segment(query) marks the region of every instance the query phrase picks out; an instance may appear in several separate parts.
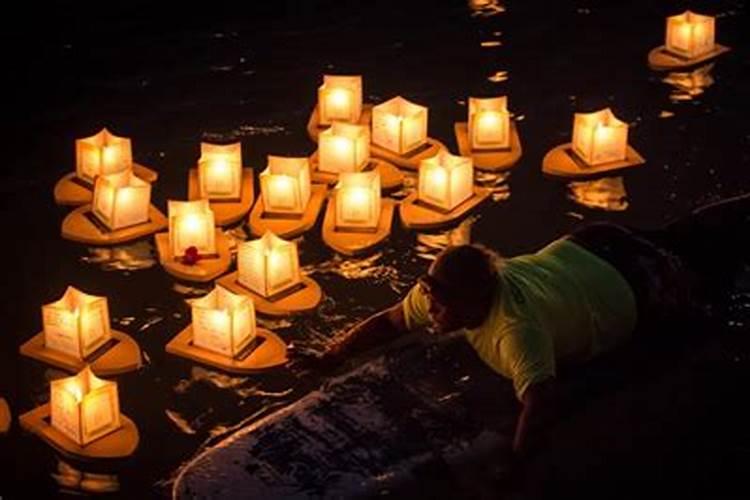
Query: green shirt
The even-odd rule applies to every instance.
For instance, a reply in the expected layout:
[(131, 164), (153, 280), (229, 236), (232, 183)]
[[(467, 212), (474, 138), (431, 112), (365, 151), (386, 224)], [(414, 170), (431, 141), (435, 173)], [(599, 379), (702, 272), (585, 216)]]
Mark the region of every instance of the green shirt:
[[(558, 239), (534, 254), (520, 256), (505, 260), (499, 275), (498, 291), (487, 318), (478, 328), (466, 331), (466, 337), (483, 361), (500, 374), (512, 380), (517, 397), (521, 398), (530, 384), (540, 382), (555, 375), (557, 361), (583, 361), (615, 347), (631, 335), (636, 323), (635, 298), (631, 288), (619, 272), (608, 263), (568, 239)], [(407, 326), (412, 329), (429, 323), (429, 298), (417, 284), (402, 301)]]

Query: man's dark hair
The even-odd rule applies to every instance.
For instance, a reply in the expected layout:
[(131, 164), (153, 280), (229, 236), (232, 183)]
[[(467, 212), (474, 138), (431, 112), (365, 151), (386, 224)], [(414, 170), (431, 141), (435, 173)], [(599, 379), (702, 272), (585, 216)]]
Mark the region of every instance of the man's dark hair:
[(430, 275), (438, 282), (440, 287), (451, 295), (472, 299), (481, 299), (494, 292), (498, 283), (498, 276), (501, 264), (501, 259), (495, 252), (481, 245), (473, 244), (469, 245), (461, 245), (449, 247), (438, 256), (430, 271)]

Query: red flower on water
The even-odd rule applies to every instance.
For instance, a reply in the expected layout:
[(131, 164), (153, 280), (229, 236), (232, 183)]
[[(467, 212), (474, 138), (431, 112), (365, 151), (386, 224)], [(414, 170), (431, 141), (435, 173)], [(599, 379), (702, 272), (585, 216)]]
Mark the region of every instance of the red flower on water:
[(182, 258), (182, 263), (188, 265), (194, 265), (200, 260), (201, 256), (199, 255), (197, 247), (191, 246), (185, 250), (185, 254)]

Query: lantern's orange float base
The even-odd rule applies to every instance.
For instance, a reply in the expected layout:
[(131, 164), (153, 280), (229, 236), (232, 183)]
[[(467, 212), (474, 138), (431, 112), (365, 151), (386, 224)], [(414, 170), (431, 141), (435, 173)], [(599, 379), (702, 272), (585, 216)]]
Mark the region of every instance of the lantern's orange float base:
[(548, 152), (543, 159), (542, 168), (543, 173), (549, 175), (570, 178), (583, 178), (604, 173), (608, 173), (644, 164), (645, 160), (635, 149), (628, 145), (625, 160), (610, 162), (592, 166), (588, 165), (573, 152), (571, 143), (567, 143), (556, 147)]
[(288, 360), (287, 355), (287, 347), (283, 340), (274, 333), (268, 330), (260, 328), (256, 328), (256, 337), (245, 352), (234, 358), (222, 355), (194, 345), (192, 341), (193, 337), (192, 325), (189, 325), (171, 340), (166, 347), (166, 352), (232, 373), (244, 374), (275, 367), (285, 364)]
[[(309, 118), (307, 126), (308, 135), (314, 142), (318, 142), (318, 137), (320, 133), (330, 127), (330, 125), (321, 125), (319, 122), (319, 114), (317, 105), (316, 105)], [(359, 121), (356, 124), (370, 127), (372, 108), (372, 104), (362, 104), (362, 110)]]
[(648, 55), (648, 63), (652, 70), (675, 70), (688, 68), (715, 58), (724, 53), (729, 51), (731, 48), (718, 44), (716, 44), (713, 50), (705, 54), (692, 58), (687, 58), (675, 55), (666, 50), (664, 45), (651, 50)]
[(12, 420), (11, 412), (7, 403), (4, 398), (0, 398), (0, 434), (4, 434), (9, 430)]
[[(362, 171), (378, 171), (380, 174), (381, 189), (385, 190), (389, 190), (401, 187), (404, 180), (404, 174), (393, 164), (381, 159), (371, 158), (368, 163)], [(316, 151), (311, 155), (310, 160), (312, 171), (311, 180), (315, 183), (333, 185), (338, 181), (339, 175), (338, 173), (323, 172), (318, 169), (318, 152)]]
[[(241, 200), (209, 200), (210, 207), (214, 214), (215, 223), (220, 226), (226, 226), (234, 224), (244, 219), (252, 207), (254, 199), (254, 193), (253, 170), (249, 168), (244, 168), (242, 175)], [(200, 198), (197, 169), (190, 169), (188, 183), (188, 198), (191, 202)]]
[(166, 216), (153, 205), (149, 206), (149, 221), (121, 229), (111, 230), (95, 219), (90, 203), (77, 208), (67, 215), (63, 221), (61, 229), (62, 237), (69, 240), (92, 245), (115, 245), (135, 240), (163, 230), (169, 225)]
[(335, 201), (331, 198), (328, 203), (322, 230), (322, 238), (327, 245), (338, 252), (350, 256), (365, 253), (383, 242), (391, 232), (392, 223), (395, 201), (384, 197), (381, 201), (381, 211), (377, 227), (371, 231), (354, 231), (337, 228), (335, 222)]
[(266, 213), (262, 197), (258, 198), (251, 212), (249, 219), (249, 226), (252, 234), (256, 236), (262, 236), (267, 230), (282, 238), (290, 238), (298, 236), (312, 228), (316, 222), (326, 196), (327, 188), (322, 185), (312, 185), (310, 197), (306, 209), (300, 216), (292, 215), (284, 215), (280, 216)]
[(271, 316), (284, 316), (309, 312), (314, 310), (322, 299), (322, 291), (319, 285), (311, 278), (304, 276), (299, 287), (294, 288), (287, 292), (282, 292), (274, 297), (266, 298), (254, 292), (239, 282), (238, 277), (239, 273), (235, 271), (217, 280), (218, 284), (235, 293), (247, 295), (251, 297), (257, 312)]
[(139, 443), (139, 432), (134, 422), (125, 415), (120, 414), (121, 424), (120, 428), (89, 443), (85, 446), (81, 446), (56, 429), (51, 425), (51, 412), (49, 403), (34, 409), (20, 416), (19, 421), (21, 428), (36, 435), (65, 456), (74, 459), (86, 461), (113, 460), (129, 457), (136, 451)]
[(160, 263), (169, 274), (183, 280), (197, 282), (206, 282), (210, 281), (226, 272), (231, 263), (230, 241), (220, 230), (216, 228), (215, 240), (217, 255), (208, 257), (202, 257), (193, 265), (185, 264), (174, 256), (170, 248), (168, 233), (159, 233), (155, 235), (156, 245)]
[(411, 151), (404, 154), (395, 153), (371, 142), (370, 151), (373, 157), (382, 159), (404, 169), (418, 171), (421, 160), (434, 156), (441, 150), (448, 149), (441, 142), (435, 139), (428, 137), (425, 144)]
[(136, 341), (125, 333), (112, 329), (111, 333), (112, 339), (106, 344), (83, 360), (80, 360), (69, 355), (58, 351), (46, 348), (44, 340), (44, 332), (39, 333), (24, 343), (19, 350), (21, 354), (53, 366), (75, 373), (80, 371), (89, 365), (96, 376), (110, 376), (137, 370), (142, 366), (141, 350)]
[[(54, 198), (56, 204), (66, 206), (77, 206), (91, 203), (93, 198), (93, 185), (87, 183), (77, 178), (76, 172), (68, 173), (58, 181), (54, 188)], [(136, 176), (145, 181), (151, 183), (155, 182), (158, 178), (158, 172), (134, 162), (133, 167), (133, 171)]]
[(472, 150), (468, 134), (468, 126), (467, 122), (458, 122), (454, 124), (454, 131), (458, 145), (459, 155), (467, 157), (471, 157), (474, 167), (479, 170), (494, 172), (504, 171), (513, 167), (522, 156), (522, 148), (516, 124), (512, 120), (510, 125), (511, 133), (511, 141), (510, 148), (506, 149), (484, 150)]
[(463, 217), (480, 204), (490, 196), (490, 189), (475, 187), (473, 195), (452, 210), (448, 211), (444, 211), (418, 201), (416, 192), (411, 194), (401, 202), (399, 210), (402, 223), (405, 227), (413, 229), (438, 229), (450, 225)]

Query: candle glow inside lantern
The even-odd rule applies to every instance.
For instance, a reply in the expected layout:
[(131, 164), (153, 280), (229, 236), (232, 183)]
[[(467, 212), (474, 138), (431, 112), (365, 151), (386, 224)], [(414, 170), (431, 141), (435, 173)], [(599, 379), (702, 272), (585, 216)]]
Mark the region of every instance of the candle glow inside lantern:
[(93, 213), (101, 222), (111, 230), (117, 230), (149, 221), (149, 213), (151, 190), (151, 184), (142, 180), (133, 174), (132, 169), (118, 173), (100, 176), (96, 178), (93, 198)]
[(271, 232), (267, 232), (259, 239), (243, 243), (239, 246), (238, 257), (238, 279), (240, 283), (259, 295), (269, 297), (290, 289), (300, 284), (301, 280), (297, 247), (295, 243), (278, 237)]
[(117, 137), (105, 128), (93, 136), (76, 140), (76, 177), (91, 184), (97, 176), (121, 172), (133, 168), (131, 142), (129, 138)]
[(511, 145), (510, 120), (510, 114), (507, 109), (507, 96), (490, 98), (469, 98), (468, 127), (472, 150), (508, 149)]
[(427, 130), (428, 108), (410, 102), (399, 96), (373, 107), (372, 113), (372, 135), (373, 143), (397, 154), (405, 154), (425, 144), (427, 140)]
[(201, 156), (198, 163), (198, 180), (200, 197), (212, 200), (237, 200), (241, 198), (242, 182), (242, 166), (241, 143), (237, 142), (232, 144), (224, 145), (201, 143)]
[(377, 228), (381, 212), (380, 183), (380, 176), (378, 172), (373, 171), (369, 172), (347, 173), (341, 173), (335, 189), (335, 227), (344, 230), (371, 230)]
[(107, 299), (103, 297), (88, 295), (69, 285), (61, 299), (42, 306), (42, 315), (45, 347), (71, 356), (81, 361), (107, 342), (111, 337)]
[(318, 169), (322, 172), (336, 173), (360, 171), (368, 164), (370, 153), (370, 136), (368, 128), (364, 126), (340, 122), (334, 122), (332, 126), (319, 134), (319, 164)]
[(261, 192), (265, 212), (279, 214), (301, 215), (307, 207), (311, 194), (310, 166), (308, 158), (303, 157), (297, 158), (272, 156), (268, 155), (268, 167), (260, 174)]
[(214, 215), (210, 208), (208, 200), (202, 199), (194, 201), (168, 201), (169, 235), (169, 246), (172, 254), (177, 260), (185, 255), (187, 249), (194, 246), (200, 255), (204, 256), (216, 254)]
[(714, 50), (715, 46), (715, 17), (696, 14), (686, 10), (683, 14), (667, 17), (665, 49), (674, 54), (688, 59), (698, 57)]
[(418, 184), (418, 196), (419, 200), (443, 210), (451, 211), (473, 195), (473, 166), (471, 158), (453, 155), (441, 150), (437, 155), (420, 161)]
[(117, 383), (97, 378), (87, 366), (75, 376), (52, 381), (50, 402), (51, 412), (51, 425), (60, 432), (80, 446), (84, 446), (120, 428), (121, 424)]
[(362, 76), (344, 76), (324, 75), (322, 84), (318, 90), (318, 101), (319, 121), (320, 125), (329, 125), (336, 121), (355, 123), (359, 121), (362, 110)]
[(573, 151), (587, 164), (593, 166), (605, 163), (624, 160), (627, 154), (628, 125), (616, 118), (610, 109), (607, 108), (593, 113), (576, 113), (574, 118), (573, 141)]
[(241, 353), (245, 348), (256, 337), (255, 312), (252, 300), (247, 295), (235, 294), (220, 286), (216, 286), (210, 293), (203, 297), (192, 301), (191, 306), (193, 337), (193, 345), (230, 357), (234, 357)]

